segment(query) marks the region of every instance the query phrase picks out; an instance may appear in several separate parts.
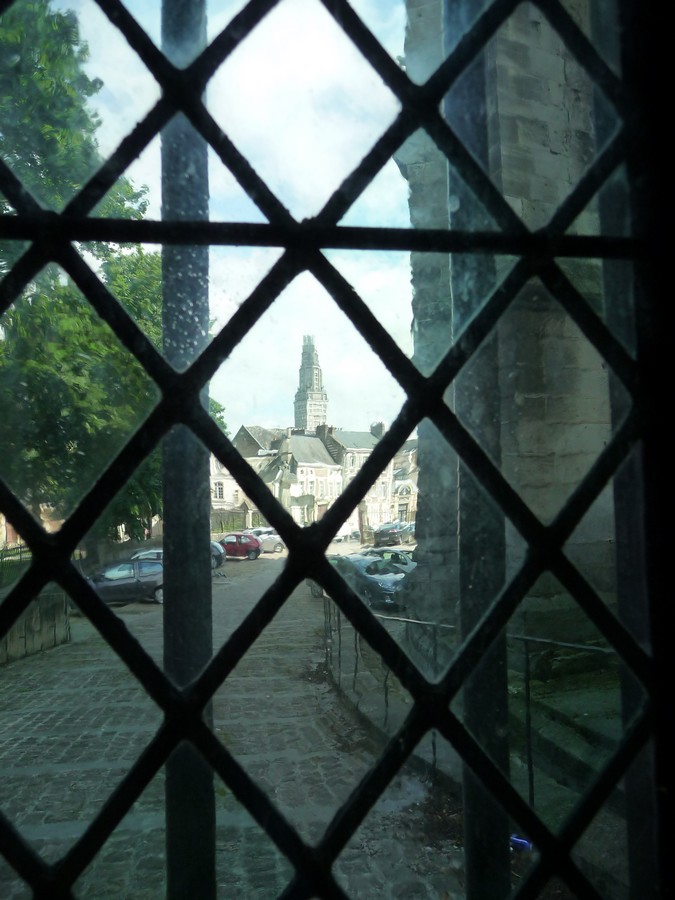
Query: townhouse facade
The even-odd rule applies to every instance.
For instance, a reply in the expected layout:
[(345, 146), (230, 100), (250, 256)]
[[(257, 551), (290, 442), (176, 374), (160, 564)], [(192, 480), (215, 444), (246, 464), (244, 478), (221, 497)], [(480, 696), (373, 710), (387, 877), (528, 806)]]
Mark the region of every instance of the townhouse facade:
[(416, 523), (418, 493), (417, 438), (412, 438), (405, 442), (393, 460), (392, 509), (393, 517), (400, 522), (409, 523)]
[[(256, 504), (242, 489), (226, 467), (212, 454), (210, 458), (210, 484), (212, 532), (217, 532), (244, 528), (259, 524)], [(232, 442), (248, 463), (260, 476), (265, 481), (274, 478), (275, 473), (269, 470), (270, 461), (276, 455), (276, 450), (270, 448), (274, 442), (278, 443), (285, 432), (280, 429), (267, 429), (256, 426), (241, 426)]]
[[(385, 431), (385, 423), (379, 422), (372, 425), (370, 431), (354, 431), (338, 429), (332, 426), (318, 426), (317, 436), (322, 440), (331, 456), (341, 466), (344, 489), (351, 482), (363, 466)], [(392, 460), (382, 472), (365, 496), (359, 507), (348, 521), (353, 530), (359, 530), (362, 535), (395, 518), (394, 511), (393, 471), (394, 465)]]
[(333, 458), (321, 440), (316, 436), (295, 433), (291, 433), (281, 443), (278, 454), (271, 464), (279, 473), (274, 482), (276, 489), (275, 495), (299, 525), (305, 525), (320, 519), (328, 508), (343, 490), (342, 468)]

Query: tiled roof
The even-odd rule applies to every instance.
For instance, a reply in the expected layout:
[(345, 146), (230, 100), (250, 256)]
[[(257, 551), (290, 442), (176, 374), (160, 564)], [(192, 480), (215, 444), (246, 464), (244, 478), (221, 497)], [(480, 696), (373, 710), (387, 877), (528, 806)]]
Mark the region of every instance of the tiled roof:
[(283, 438), (286, 434), (285, 430), (280, 428), (268, 429), (261, 426), (249, 425), (251, 426), (243, 426), (248, 432), (260, 445), (264, 449), (269, 450), (273, 441)]
[(370, 432), (366, 431), (347, 431), (337, 430), (331, 433), (332, 438), (348, 450), (359, 450), (357, 449), (372, 450), (377, 444), (379, 439)]
[(337, 466), (336, 462), (330, 455), (323, 443), (319, 438), (311, 436), (295, 435), (291, 435), (282, 446), (281, 453), (283, 454), (287, 444), (293, 456), (298, 463)]

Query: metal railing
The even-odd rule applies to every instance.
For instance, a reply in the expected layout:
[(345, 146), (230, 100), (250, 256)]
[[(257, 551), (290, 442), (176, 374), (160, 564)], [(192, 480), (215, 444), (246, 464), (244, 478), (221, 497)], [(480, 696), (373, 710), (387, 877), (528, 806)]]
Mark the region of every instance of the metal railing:
[[(330, 597), (324, 595), (324, 648), (326, 668), (336, 688), (381, 735), (391, 736), (399, 729), (410, 707), (405, 690), (377, 653), (372, 650)], [(544, 649), (555, 651), (572, 651), (616, 663), (618, 654), (610, 647), (517, 634), (506, 633), (507, 642), (521, 646), (522, 654), (512, 653), (509, 659), (509, 680), (518, 684), (517, 690), (522, 700), (522, 750), (515, 749), (524, 759), (527, 775), (527, 795), (530, 806), (536, 809), (535, 775), (537, 767), (535, 756), (535, 732), (533, 724), (533, 708), (541, 708), (541, 700), (534, 696), (533, 682), (541, 684), (545, 678), (533, 676), (533, 657), (539, 657)], [(441, 642), (448, 647), (445, 635), (456, 633), (456, 626), (437, 622), (420, 620), (403, 615), (390, 615), (372, 612), (404, 649), (410, 646), (409, 629), (419, 627), (430, 631), (433, 649), (430, 670), (433, 674), (440, 674), (438, 649)], [(457, 763), (454, 754), (440, 753), (437, 736), (434, 731), (428, 744), (423, 745), (417, 760), (428, 766), (430, 777), (435, 777), (439, 772), (451, 778), (457, 777)], [(617, 741), (621, 726), (618, 707), (604, 706), (603, 713), (613, 714), (617, 727)], [(579, 735), (593, 730), (593, 720), (586, 720), (585, 727), (572, 726)], [(565, 773), (568, 783), (574, 780), (573, 766)], [(587, 665), (589, 671), (598, 672), (598, 663)], [(555, 684), (556, 677), (551, 670), (549, 684)], [(556, 691), (553, 686), (545, 692), (549, 696)], [(597, 734), (598, 742), (605, 742), (603, 735)], [(546, 761), (541, 757), (540, 766)]]
[(25, 545), (19, 544), (15, 546), (0, 548), (0, 588), (7, 586), (18, 579), (18, 578), (28, 566), (32, 558), (32, 551)]

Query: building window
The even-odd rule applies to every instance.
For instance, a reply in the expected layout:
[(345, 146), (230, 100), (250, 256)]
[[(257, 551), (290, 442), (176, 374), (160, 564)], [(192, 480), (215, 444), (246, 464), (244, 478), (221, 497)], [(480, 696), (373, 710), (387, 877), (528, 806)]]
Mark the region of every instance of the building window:
[[(223, 883), (238, 896), (356, 896), (366, 883), (386, 897), (404, 884), (419, 895), (540, 897), (558, 888), (577, 898), (666, 897), (673, 882), (661, 831), (672, 803), (669, 676), (670, 534), (655, 514), (667, 503), (672, 324), (667, 319), (670, 272), (667, 143), (653, 111), (657, 85), (668, 82), (667, 30), (641, 2), (563, 3), (453, 2), (399, 3), (398, 28), (366, 4), (247, 3), (233, 19), (206, 17), (204, 4), (90, 2), (81, 18), (54, 1), (0, 4), (1, 157), (0, 162), (0, 512), (31, 557), (0, 551), (0, 644), (3, 669), (0, 756), (9, 775), (0, 789), (0, 896), (98, 896), (110, 884), (169, 897), (215, 898)], [(332, 506), (321, 521), (288, 472), (274, 499), (265, 480), (234, 450), (211, 396), (248, 414), (277, 390), (292, 337), (311, 320), (341, 362), (342, 411), (391, 424), (372, 453), (345, 454), (347, 469), (359, 468), (334, 519)], [(418, 442), (414, 569), (361, 586), (342, 553), (339, 571), (319, 554), (345, 521), (358, 521), (362, 543), (406, 544), (406, 532), (378, 532), (377, 482), (413, 438)], [(281, 530), (289, 566), (228, 539), (251, 593), (237, 599), (208, 549), (215, 516), (221, 533), (251, 526), (250, 507), (211, 515), (209, 456), (230, 471), (259, 516)], [(132, 579), (117, 579), (114, 605), (99, 598), (94, 560), (101, 547), (124, 564), (121, 527), (141, 540), (161, 512), (167, 578), (140, 618), (128, 610)], [(321, 691), (355, 716), (331, 746), (333, 808), (306, 775), (320, 721), (306, 661), (320, 658), (340, 686), (340, 696)], [(363, 769), (338, 771), (366, 709), (376, 709)], [(377, 842), (383, 815), (402, 847)], [(274, 765), (264, 758), (274, 705)], [(291, 694), (294, 714), (280, 725), (279, 704)], [(392, 616), (392, 577), (406, 617)], [(90, 675), (96, 652), (106, 661), (99, 679)], [(47, 758), (67, 732), (69, 753)], [(289, 656), (276, 664), (280, 626)], [(259, 697), (241, 679), (263, 677)], [(286, 80), (288, 59), (304, 77)], [(292, 732), (299, 710), (313, 718)]]
[(215, 495), (216, 499), (224, 499), (224, 486), (223, 482), (215, 482)]

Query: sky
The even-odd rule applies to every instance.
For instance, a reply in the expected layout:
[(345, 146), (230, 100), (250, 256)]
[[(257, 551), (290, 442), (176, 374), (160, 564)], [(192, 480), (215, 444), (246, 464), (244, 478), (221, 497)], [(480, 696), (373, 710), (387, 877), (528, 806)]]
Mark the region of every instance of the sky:
[[(318, 212), (336, 187), (356, 165), (398, 113), (398, 103), (317, 0), (283, 0), (228, 59), (210, 83), (206, 100), (209, 110), (276, 195), (299, 221)], [(351, 430), (367, 430), (373, 421), (392, 422), (405, 398), (402, 391), (322, 287), (306, 273), (288, 287), (211, 380), (211, 395), (225, 407), (225, 416), (231, 435), (243, 424), (278, 428), (293, 425), (293, 401), (297, 389), (303, 335), (313, 335), (328, 396), (328, 424)], [(93, 102), (102, 121), (97, 137), (102, 153), (110, 153), (159, 98), (158, 86), (123, 39), (91, 0), (59, 0), (58, 6), (77, 10), (82, 36), (90, 46), (89, 74), (101, 78), (104, 86)], [(406, 353), (411, 353), (411, 285), (408, 253), (326, 252)], [(223, 326), (282, 253), (276, 248), (213, 248), (210, 266), (210, 307), (215, 330)], [(409, 227), (407, 185), (392, 159), (343, 219), (343, 224)], [(261, 222), (266, 220), (212, 151), (210, 158), (211, 220)], [(400, 0), (353, 0), (354, 8), (394, 58), (403, 56), (404, 8)], [(149, 218), (160, 218), (160, 144), (157, 138), (126, 172), (135, 184), (149, 186)], [(159, 46), (160, 2), (128, 0), (126, 6)], [(210, 3), (208, 25), (211, 40), (244, 4), (238, 1)]]

